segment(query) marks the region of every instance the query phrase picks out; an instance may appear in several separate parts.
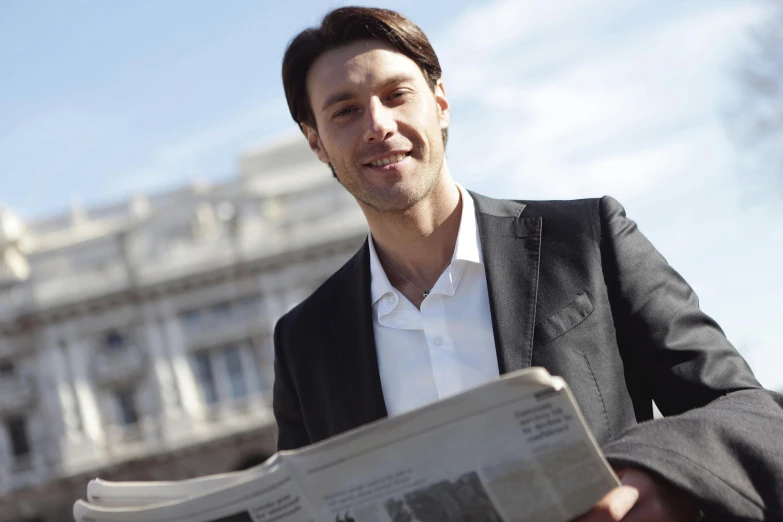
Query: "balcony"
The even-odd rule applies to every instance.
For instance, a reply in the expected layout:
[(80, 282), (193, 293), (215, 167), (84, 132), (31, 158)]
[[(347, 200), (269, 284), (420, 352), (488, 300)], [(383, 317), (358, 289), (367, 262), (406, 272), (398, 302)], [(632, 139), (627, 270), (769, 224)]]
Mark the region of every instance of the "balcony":
[(254, 391), (244, 397), (225, 400), (208, 406), (205, 413), (203, 426), (209, 430), (218, 430), (222, 432), (227, 432), (235, 430), (241, 430), (274, 423), (274, 419), (271, 406), (271, 395), (265, 391)]
[(65, 276), (56, 275), (36, 281), (33, 291), (36, 305), (42, 308), (70, 302), (83, 300), (116, 292), (128, 287), (130, 280), (126, 265), (119, 260), (97, 269), (82, 272), (70, 273)]
[(220, 315), (204, 311), (194, 316), (183, 316), (183, 332), (188, 345), (194, 348), (213, 346), (234, 342), (246, 338), (259, 331), (265, 324), (263, 312), (258, 306), (246, 306), (234, 304), (230, 309)]
[(19, 376), (9, 376), (5, 377), (0, 377), (0, 415), (5, 416), (15, 415), (24, 413), (32, 407), (35, 402), (36, 395), (32, 379), (26, 378)]
[(105, 432), (104, 449), (109, 460), (124, 460), (130, 458), (147, 456), (152, 452), (159, 451), (165, 446), (160, 419), (149, 417), (139, 419), (137, 423), (125, 425), (111, 424), (105, 426)]
[(97, 351), (91, 361), (91, 368), (93, 379), (102, 386), (113, 387), (125, 385), (139, 380), (144, 374), (146, 362), (146, 356), (142, 349), (133, 343), (118, 349), (102, 349)]

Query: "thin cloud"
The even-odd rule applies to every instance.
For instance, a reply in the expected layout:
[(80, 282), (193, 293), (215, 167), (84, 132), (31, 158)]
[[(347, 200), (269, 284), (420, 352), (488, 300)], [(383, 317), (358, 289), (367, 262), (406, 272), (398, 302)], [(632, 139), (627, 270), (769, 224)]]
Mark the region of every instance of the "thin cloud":
[(238, 155), (244, 148), (257, 141), (272, 129), (281, 127), (286, 116), (284, 99), (272, 99), (232, 117), (208, 129), (191, 135), (160, 148), (147, 164), (113, 177), (109, 184), (108, 189), (110, 195), (116, 197), (126, 196), (130, 193), (147, 192), (181, 184), (197, 176), (210, 163), (230, 162), (231, 167), (227, 167), (226, 174), (233, 174), (233, 163)]
[[(488, 130), (478, 145), (482, 152), (481, 160), (491, 162), (503, 175), (503, 183), (507, 186), (509, 174), (545, 170), (558, 171), (567, 157), (566, 167), (572, 170), (593, 161), (603, 164), (618, 161), (601, 155), (640, 154), (638, 148), (646, 143), (651, 150), (659, 150), (675, 132), (700, 127), (714, 114), (720, 91), (721, 67), (731, 48), (732, 36), (740, 33), (743, 19), (751, 19), (757, 11), (742, 5), (728, 4), (714, 8), (690, 11), (626, 29), (624, 35), (595, 36), (595, 27), (609, 24), (607, 12), (616, 16), (617, 1), (603, 1), (563, 16), (567, 9), (549, 9), (547, 2), (524, 2), (529, 14), (522, 21), (543, 13), (544, 25), (551, 28), (550, 40), (543, 39), (540, 27), (522, 24), (519, 32), (512, 31), (506, 19), (510, 11), (523, 9), (512, 1), (488, 8), (482, 17), (474, 8), (464, 18), (482, 21), (465, 39), (466, 22), (458, 19), (453, 30), (445, 30), (446, 38), (439, 43), (458, 64), (453, 87), (456, 119), (462, 104), (479, 106), (478, 117), (460, 123)], [(478, 49), (488, 44), (493, 54), (462, 52), (475, 41)], [(516, 35), (505, 40), (500, 34), (505, 27)], [(460, 70), (469, 71), (469, 81), (461, 82)], [(541, 61), (542, 54), (552, 60), (549, 66)], [(508, 48), (497, 48), (500, 41), (510, 43)], [(477, 147), (472, 132), (470, 151)], [(592, 45), (584, 45), (589, 35), (593, 35)], [(481, 180), (488, 181), (485, 168)], [(455, 146), (451, 155), (460, 156)]]
[[(718, 116), (731, 84), (730, 65), (747, 27), (761, 15), (758, 6), (745, 2), (662, 3), (655, 14), (643, 11), (650, 3), (608, 0), (576, 4), (562, 0), (533, 0), (525, 2), (506, 1), (468, 9), (434, 40), (443, 64), (446, 87), (452, 103), (452, 129), (448, 155), (452, 173), (464, 184), (490, 195), (548, 199), (614, 195), (624, 204), (644, 232), (700, 294), (703, 309), (716, 318), (732, 340), (745, 352), (763, 384), (783, 390), (783, 379), (775, 369), (783, 366), (783, 356), (769, 341), (777, 337), (777, 325), (770, 315), (783, 284), (772, 261), (783, 257), (783, 240), (770, 241), (770, 232), (783, 227), (783, 215), (776, 209), (754, 203), (749, 206), (736, 175), (737, 163)], [(738, 266), (754, 267), (739, 277)]]

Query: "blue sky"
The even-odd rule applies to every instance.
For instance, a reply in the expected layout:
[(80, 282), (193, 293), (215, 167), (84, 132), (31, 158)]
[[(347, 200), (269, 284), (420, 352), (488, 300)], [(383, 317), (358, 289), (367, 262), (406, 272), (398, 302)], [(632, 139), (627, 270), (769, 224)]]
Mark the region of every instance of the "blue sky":
[[(282, 95), (279, 66), (286, 43), (297, 31), (315, 22), (332, 4), (321, 2), (297, 2), (294, 10), (288, 2), (238, 1), (220, 3), (199, 1), (135, 2), (5, 2), (0, 5), (0, 67), (4, 78), (0, 85), (0, 170), (4, 186), (0, 201), (27, 217), (67, 207), (69, 199), (76, 196), (88, 204), (122, 196), (130, 189), (144, 189), (179, 183), (196, 174), (209, 178), (231, 175), (237, 153), (247, 145), (296, 128), (288, 117)], [(389, 4), (415, 17), (424, 28), (437, 28), (442, 20), (435, 2), (425, 10), (410, 1)]]
[[(698, 291), (703, 309), (715, 317), (748, 360), (763, 384), (783, 390), (783, 355), (777, 336), (783, 280), (778, 272), (783, 249), (783, 214), (778, 193), (750, 168), (748, 159), (728, 140), (724, 118), (737, 93), (733, 70), (741, 60), (748, 26), (760, 19), (763, 10), (747, 0), (596, 0), (578, 3), (567, 0), (519, 0), (377, 3), (409, 15), (426, 31), (439, 53), (452, 112), (448, 158), (455, 179), (487, 195), (527, 198), (617, 197), (651, 240)], [(336, 2), (201, 1), (71, 2), (0, 2), (0, 202), (28, 218), (65, 210), (73, 197), (91, 205), (183, 183), (194, 176), (215, 179), (232, 175), (239, 151), (298, 130), (289, 118), (282, 94), (279, 66), (286, 42), (299, 30), (312, 24)]]

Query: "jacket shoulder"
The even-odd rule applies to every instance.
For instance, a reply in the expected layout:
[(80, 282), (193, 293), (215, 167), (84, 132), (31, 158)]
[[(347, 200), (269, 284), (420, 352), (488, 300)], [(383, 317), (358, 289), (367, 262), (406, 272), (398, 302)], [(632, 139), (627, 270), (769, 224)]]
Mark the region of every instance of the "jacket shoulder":
[(476, 202), (478, 212), (499, 216), (517, 217), (521, 218), (538, 216), (549, 217), (583, 216), (587, 214), (599, 214), (602, 207), (623, 209), (619, 202), (610, 196), (564, 200), (495, 199), (470, 191)]
[(559, 217), (596, 215), (599, 211), (603, 198), (582, 198), (584, 199), (561, 200), (519, 200), (519, 202), (525, 205), (525, 209), (522, 214), (522, 217), (534, 216), (555, 217)]
[(549, 223), (562, 223), (576, 228), (580, 225), (600, 228), (608, 222), (619, 219), (626, 219), (625, 207), (613, 196), (605, 195), (601, 197), (566, 200), (518, 200), (525, 208), (520, 217), (529, 217), (540, 216), (546, 218)]

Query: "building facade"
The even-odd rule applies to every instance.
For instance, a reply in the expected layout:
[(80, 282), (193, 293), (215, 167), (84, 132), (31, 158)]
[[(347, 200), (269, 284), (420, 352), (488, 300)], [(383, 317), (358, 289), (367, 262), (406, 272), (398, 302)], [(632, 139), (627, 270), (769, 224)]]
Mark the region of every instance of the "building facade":
[(86, 481), (96, 476), (112, 480), (170, 480), (241, 469), (259, 462), (275, 451), (275, 428), (270, 406), (273, 375), (272, 333), (277, 318), (306, 297), (347, 260), (367, 236), (366, 222), (354, 201), (309, 150), (305, 141), (301, 137), (242, 154), (235, 179), (215, 184), (196, 183), (174, 190), (89, 210), (74, 206), (69, 214), (26, 223), (7, 210), (0, 210), (0, 521), (70, 521), (73, 501), (84, 496)]

